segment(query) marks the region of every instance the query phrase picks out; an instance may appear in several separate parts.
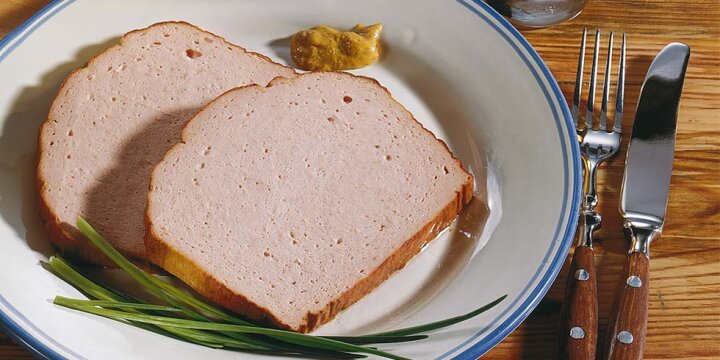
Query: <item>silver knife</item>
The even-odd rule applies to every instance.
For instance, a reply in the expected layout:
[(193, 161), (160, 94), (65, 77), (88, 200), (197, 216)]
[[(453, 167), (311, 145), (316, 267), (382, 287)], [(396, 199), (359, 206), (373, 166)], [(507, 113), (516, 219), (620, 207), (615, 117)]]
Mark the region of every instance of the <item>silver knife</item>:
[(664, 223), (673, 162), (678, 109), (686, 70), (691, 49), (686, 44), (672, 43), (663, 48), (651, 64), (642, 86), (626, 160), (621, 193), (620, 210), (627, 236), (631, 243), (608, 326), (604, 353), (606, 359), (642, 359), (644, 350), (647, 324), (649, 283), (649, 248), (652, 241), (660, 236)]

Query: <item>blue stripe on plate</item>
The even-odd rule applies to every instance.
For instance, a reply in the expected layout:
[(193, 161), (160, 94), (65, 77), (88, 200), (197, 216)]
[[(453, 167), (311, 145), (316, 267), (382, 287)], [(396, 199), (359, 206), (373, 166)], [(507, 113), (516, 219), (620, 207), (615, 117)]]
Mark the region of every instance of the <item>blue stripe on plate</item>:
[[(19, 45), (40, 26), (60, 11), (75, 1), (75, 0), (55, 0), (47, 5), (31, 17), (21, 25), (9, 33), (0, 40), (0, 50), (4, 50), (7, 44), (21, 34), (17, 41), (8, 47), (6, 51), (0, 54), (0, 62), (10, 54)], [(24, 32), (27, 28), (28, 31)], [(44, 18), (43, 16), (47, 14)]]
[[(539, 56), (521, 34), (501, 16), (480, 0), (456, 0), (496, 30), (512, 46), (528, 67), (544, 94), (553, 113), (561, 143), (564, 170), (567, 175), (570, 166), (567, 157), (567, 150), (570, 149), (574, 167), (573, 180), (573, 194), (568, 198), (567, 189), (569, 185), (568, 176), (564, 180), (564, 196), (566, 200), (562, 205), (561, 214), (554, 236), (555, 240), (563, 233), (560, 250), (555, 252), (555, 256), (546, 272), (542, 274), (543, 265), (539, 267), (536, 273), (522, 292), (500, 316), (494, 321), (461, 344), (439, 357), (444, 358), (451, 355), (484, 335), (482, 339), (455, 357), (457, 359), (474, 359), (483, 354), (501, 341), (527, 317), (547, 291), (560, 270), (569, 249), (575, 229), (574, 222), (571, 217), (577, 213), (580, 202), (580, 161), (578, 145), (574, 142), (568, 144), (567, 139), (575, 139), (574, 129), (569, 110), (557, 83)], [(18, 312), (0, 295), (0, 303), (16, 316), (22, 319), (26, 326), (41, 334), (51, 346), (34, 337), (19, 324), (0, 311), (0, 326), (16, 341), (27, 348), (37, 357), (47, 359), (64, 359), (55, 349), (60, 349), (79, 359), (81, 357), (45, 335)], [(0, 62), (5, 58), (36, 29), (75, 0), (55, 0), (7, 35), (0, 42), (0, 51), (7, 50), (0, 55)], [(520, 300), (531, 289), (529, 296), (506, 321), (496, 326), (497, 322), (504, 317)], [(550, 247), (544, 259), (543, 264), (549, 259), (556, 247)], [(541, 276), (540, 282), (533, 290), (529, 287)], [(548, 83), (552, 95), (548, 90), (548, 86), (543, 84), (543, 79)], [(524, 53), (517, 43), (521, 45), (530, 57)], [(15, 42), (7, 48), (7, 44), (17, 38)], [(480, 11), (472, 3), (484, 10)], [(571, 209), (567, 213), (568, 202)], [(543, 73), (538, 75), (537, 68)], [(563, 120), (566, 126), (563, 130)], [(563, 230), (563, 223), (567, 223)]]
[[(19, 324), (15, 322), (4, 313), (0, 311), (0, 328), (6, 332), (13, 340), (27, 349), (37, 358), (53, 360), (58, 359), (64, 359), (64, 357), (58, 353), (58, 349), (70, 355), (75, 359), (81, 360), (83, 357), (56, 341), (44, 333), (36, 326), (32, 323), (20, 312), (15, 309), (5, 298), (0, 295), (0, 305), (20, 320)], [(41, 334), (42, 339), (33, 337), (28, 331), (28, 329), (36, 333)]]

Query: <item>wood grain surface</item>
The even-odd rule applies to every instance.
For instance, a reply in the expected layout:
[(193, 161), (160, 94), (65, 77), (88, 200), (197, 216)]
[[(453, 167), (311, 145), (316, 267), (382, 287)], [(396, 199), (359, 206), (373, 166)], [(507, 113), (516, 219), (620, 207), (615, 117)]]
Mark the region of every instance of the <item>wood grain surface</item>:
[[(666, 224), (662, 238), (654, 242), (651, 250), (649, 315), (645, 359), (720, 359), (720, 2), (713, 0), (590, 0), (584, 12), (574, 20), (553, 28), (522, 31), (546, 62), (569, 100), (573, 91), (580, 34), (583, 28), (627, 33), (628, 42), (625, 132), (629, 133), (642, 80), (655, 54), (667, 43), (676, 41), (688, 43), (692, 50), (679, 116), (676, 152)], [(603, 227), (597, 234), (595, 253), (598, 280), (600, 333), (598, 337), (602, 342), (610, 309), (625, 259), (626, 246), (617, 209), (627, 135), (620, 154), (604, 164), (599, 176), (600, 202), (597, 209), (603, 216)], [(568, 260), (554, 286), (531, 316), (513, 333), (484, 357), (488, 359), (554, 359), (558, 318), (566, 280)], [(0, 37), (19, 25), (49, 1), (45, 0), (1, 0), (0, 5)], [(0, 359), (31, 359), (30, 355), (0, 333)]]

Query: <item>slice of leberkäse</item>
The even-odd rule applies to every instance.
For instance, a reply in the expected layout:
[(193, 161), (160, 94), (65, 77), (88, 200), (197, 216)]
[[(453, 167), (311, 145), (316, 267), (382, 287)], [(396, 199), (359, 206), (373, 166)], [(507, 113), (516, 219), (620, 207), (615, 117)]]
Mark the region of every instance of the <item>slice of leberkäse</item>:
[(40, 129), (37, 181), (41, 212), (52, 241), (63, 252), (91, 262), (108, 264), (109, 260), (81, 236), (74, 225), (78, 215), (82, 215), (117, 249), (137, 260), (145, 259), (144, 235), (146, 231), (144, 218), (151, 170), (173, 144), (179, 142), (181, 129), (189, 118), (216, 96), (235, 87), (255, 83), (264, 85), (277, 76), (294, 77), (293, 69), (275, 63), (263, 56), (234, 45), (220, 37), (183, 22), (165, 22), (124, 34), (121, 44), (108, 49), (91, 60), (87, 66), (71, 73), (65, 81), (52, 105), (47, 119)]
[(173, 274), (210, 299), (245, 316), (291, 330), (307, 332), (330, 320), (339, 312), (371, 291), (417, 254), (423, 245), (448, 226), (473, 196), (473, 179), (443, 143), (427, 130), (375, 80), (346, 73), (322, 72), (304, 74), (294, 79), (276, 78), (267, 87), (250, 86), (234, 89), (215, 99), (189, 122), (183, 130), (181, 143), (174, 146), (153, 171), (148, 198), (146, 245), (151, 261)]

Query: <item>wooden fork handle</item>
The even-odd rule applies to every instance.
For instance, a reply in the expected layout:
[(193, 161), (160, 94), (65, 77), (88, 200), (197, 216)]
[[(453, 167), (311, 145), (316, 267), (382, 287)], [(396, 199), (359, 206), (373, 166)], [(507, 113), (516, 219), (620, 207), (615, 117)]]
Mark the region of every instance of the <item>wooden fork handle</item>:
[(644, 253), (632, 252), (628, 254), (616, 295), (616, 300), (609, 321), (604, 351), (604, 358), (615, 360), (639, 360), (643, 358), (647, 325), (649, 286), (649, 259)]
[(595, 360), (596, 354), (598, 319), (597, 285), (593, 251), (590, 246), (577, 246), (572, 259), (566, 288), (566, 292), (561, 312), (558, 340), (558, 354), (561, 359), (584, 360)]

